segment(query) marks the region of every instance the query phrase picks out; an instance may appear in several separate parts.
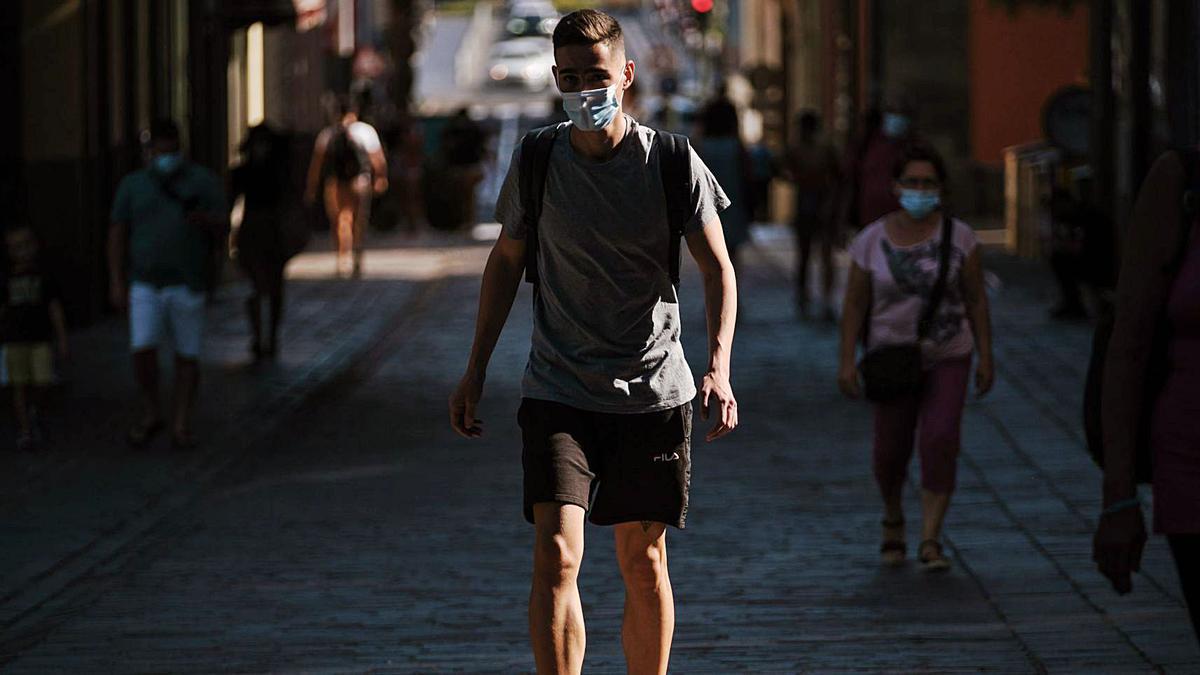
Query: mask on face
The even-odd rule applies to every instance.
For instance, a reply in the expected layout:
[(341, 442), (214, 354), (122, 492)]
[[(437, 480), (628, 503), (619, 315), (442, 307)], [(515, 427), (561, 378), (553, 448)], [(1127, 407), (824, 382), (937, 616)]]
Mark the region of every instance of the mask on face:
[(922, 220), (941, 205), (941, 195), (935, 191), (907, 189), (902, 188), (899, 200), (901, 206), (914, 220)]
[(581, 131), (596, 131), (604, 129), (612, 123), (619, 109), (619, 104), (616, 98), (617, 84), (605, 88), (562, 94), (563, 102), (563, 108), (571, 122)]
[(885, 113), (882, 122), (882, 130), (884, 134), (890, 138), (900, 138), (906, 135), (910, 126), (910, 121), (908, 117), (904, 115), (896, 113)]
[(155, 156), (151, 162), (155, 170), (162, 174), (170, 174), (174, 172), (181, 166), (183, 159), (182, 155), (178, 152), (174, 153), (166, 153)]

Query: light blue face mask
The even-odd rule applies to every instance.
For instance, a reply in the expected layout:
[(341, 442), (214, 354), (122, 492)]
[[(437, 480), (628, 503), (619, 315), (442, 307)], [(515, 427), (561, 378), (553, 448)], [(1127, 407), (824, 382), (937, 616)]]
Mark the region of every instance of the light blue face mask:
[(605, 88), (562, 94), (563, 102), (563, 108), (571, 122), (581, 131), (597, 131), (607, 128), (615, 118), (620, 106), (616, 98), (617, 84)]
[(175, 172), (182, 164), (183, 158), (181, 153), (166, 153), (155, 156), (152, 160), (152, 164), (155, 170), (162, 174), (170, 174)]
[(907, 189), (902, 188), (899, 200), (901, 206), (909, 216), (916, 220), (921, 220), (925, 218), (940, 206), (941, 202), (940, 192), (934, 191)]
[(910, 126), (910, 121), (908, 117), (902, 114), (901, 113), (884, 113), (882, 121), (882, 130), (885, 135), (890, 138), (900, 138), (904, 136), (908, 133)]

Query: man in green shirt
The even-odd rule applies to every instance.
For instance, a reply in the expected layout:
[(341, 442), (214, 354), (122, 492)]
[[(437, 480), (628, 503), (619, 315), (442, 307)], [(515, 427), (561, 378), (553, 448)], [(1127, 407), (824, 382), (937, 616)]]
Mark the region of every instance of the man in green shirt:
[(112, 208), (108, 247), (111, 303), (120, 310), (128, 309), (134, 373), (142, 394), (143, 414), (129, 431), (128, 441), (136, 447), (143, 447), (165, 426), (159, 400), (157, 347), (166, 339), (175, 352), (175, 387), (171, 434), (175, 448), (192, 448), (191, 412), (199, 377), (198, 360), (202, 346), (206, 292), (209, 287), (212, 253), (228, 232), (228, 209), (218, 177), (211, 171), (187, 160), (181, 151), (178, 127), (168, 119), (155, 122), (143, 136), (147, 166), (126, 176), (119, 184)]

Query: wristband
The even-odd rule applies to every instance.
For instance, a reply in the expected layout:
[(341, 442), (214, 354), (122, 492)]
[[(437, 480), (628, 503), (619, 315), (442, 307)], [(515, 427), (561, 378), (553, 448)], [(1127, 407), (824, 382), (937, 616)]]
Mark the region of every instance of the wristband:
[(1131, 508), (1140, 507), (1140, 501), (1135, 497), (1120, 500), (1103, 509), (1102, 516), (1108, 516), (1125, 510)]

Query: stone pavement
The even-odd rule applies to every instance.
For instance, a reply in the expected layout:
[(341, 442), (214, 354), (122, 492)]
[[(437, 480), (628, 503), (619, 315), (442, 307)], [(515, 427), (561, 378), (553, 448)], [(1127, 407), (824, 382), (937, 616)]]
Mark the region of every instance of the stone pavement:
[[(1076, 421), (1089, 329), (1045, 321), (1045, 275), (1036, 267), (998, 258), (991, 263), (1003, 285), (994, 296), (1000, 378), (993, 395), (968, 407), (958, 493), (947, 522), (947, 541), (956, 566), (947, 576), (925, 577), (913, 567), (881, 570), (876, 557), (879, 512), (869, 464), (870, 409), (841, 399), (834, 386), (836, 335), (831, 326), (797, 322), (792, 316), (786, 240), (766, 238), (751, 252), (741, 273), (742, 307), (733, 366), (744, 426), (726, 440), (695, 444), (692, 506), (688, 530), (669, 535), (678, 612), (673, 672), (1052, 672), (1085, 673), (1200, 672), (1200, 660), (1163, 542), (1153, 538), (1133, 595), (1117, 598), (1089, 561), (1091, 530), (1098, 507), (1099, 475), (1083, 451)], [(519, 436), (514, 417), (529, 333), (528, 290), (523, 288), (494, 359), (480, 416), (487, 420), (485, 438), (470, 443), (454, 437), (445, 420), (444, 402), (467, 357), (485, 247), (463, 245), (427, 259), (419, 294), (350, 369), (265, 427), (246, 452), (139, 539), (134, 551), (77, 577), (72, 601), (14, 622), (0, 639), (0, 664), (9, 672), (529, 672), (524, 606), (528, 589), (530, 529), (520, 518)], [(621, 672), (619, 629), (622, 595), (610, 535), (590, 527), (581, 587), (589, 629), (586, 672)], [(683, 283), (685, 344), (693, 367), (703, 365), (704, 331), (698, 278), (691, 271)], [(86, 512), (95, 482), (85, 472), (59, 498)], [(26, 508), (47, 534), (60, 524)]]
[[(113, 564), (166, 517), (192, 500), (219, 472), (251, 448), (249, 443), (311, 392), (341, 372), (390, 325), (395, 315), (410, 303), (439, 250), (428, 247), (405, 254), (380, 252), (375, 266), (362, 281), (331, 280), (332, 258), (317, 241), (310, 252), (292, 261), (281, 353), (276, 363), (253, 365), (248, 357), (246, 320), (241, 306), (248, 286), (237, 280), (219, 288), (210, 307), (197, 426), (202, 446), (195, 452), (179, 453), (168, 450), (165, 435), (144, 451), (131, 451), (123, 442), (126, 427), (135, 417), (130, 404), (137, 399), (127, 354), (125, 319), (114, 317), (71, 335), (72, 359), (59, 367), (64, 383), (54, 391), (43, 417), (49, 431), (47, 448), (37, 453), (16, 453), (9, 442), (0, 443), (0, 607), (0, 634), (7, 635), (16, 622), (38, 625), (38, 615), (53, 615), (52, 608), (72, 595), (71, 585), (100, 567)], [(169, 366), (163, 373), (164, 393), (169, 393)], [(11, 439), (16, 434), (6, 422), (2, 432)], [(9, 420), (7, 402), (0, 417)]]

